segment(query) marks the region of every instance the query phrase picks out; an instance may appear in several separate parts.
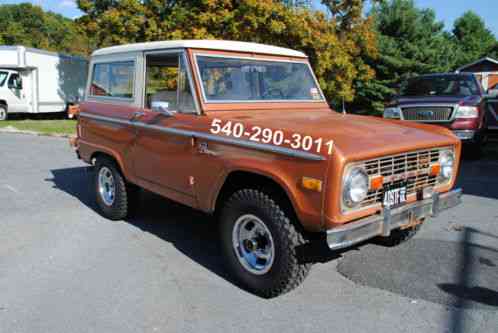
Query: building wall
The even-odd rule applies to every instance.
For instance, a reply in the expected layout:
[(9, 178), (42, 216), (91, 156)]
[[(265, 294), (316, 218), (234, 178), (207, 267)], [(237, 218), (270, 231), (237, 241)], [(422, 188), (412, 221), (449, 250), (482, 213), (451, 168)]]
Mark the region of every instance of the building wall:
[(488, 77), (488, 88), (494, 87), (497, 83), (498, 85), (498, 74), (490, 74)]
[(468, 66), (461, 70), (461, 72), (467, 72), (474, 73), (482, 85), (485, 90), (492, 87), (498, 83), (498, 64), (485, 60), (479, 63), (472, 65)]

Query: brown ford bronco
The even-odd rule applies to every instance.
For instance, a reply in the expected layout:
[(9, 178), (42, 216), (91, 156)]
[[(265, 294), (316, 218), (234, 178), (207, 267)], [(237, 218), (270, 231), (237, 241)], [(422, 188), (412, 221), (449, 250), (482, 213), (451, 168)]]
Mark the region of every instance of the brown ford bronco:
[(411, 238), (427, 218), (460, 203), (461, 190), (452, 190), (458, 172), (461, 143), (448, 129), (435, 126), (336, 113), (329, 108), (305, 54), (293, 50), (251, 43), (200, 40), (155, 42), (106, 48), (93, 52), (85, 100), (80, 107), (76, 138), (72, 141), (79, 158), (94, 165), (96, 201), (102, 215), (113, 220), (126, 219), (140, 187), (194, 208), (219, 217), (220, 236), (227, 266), (239, 283), (249, 290), (264, 297), (273, 297), (297, 287), (310, 271), (310, 264), (300, 257), (300, 249), (312, 242), (326, 242), (331, 250), (343, 249), (376, 236), (390, 247)]

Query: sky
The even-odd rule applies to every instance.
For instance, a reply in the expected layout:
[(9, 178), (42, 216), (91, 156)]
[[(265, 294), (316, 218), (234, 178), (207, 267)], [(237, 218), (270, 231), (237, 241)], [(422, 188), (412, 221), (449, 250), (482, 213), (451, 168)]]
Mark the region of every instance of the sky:
[[(417, 6), (423, 8), (431, 8), (435, 10), (438, 20), (443, 21), (446, 25), (447, 30), (451, 30), (454, 20), (461, 16), (465, 11), (470, 10), (474, 11), (484, 19), (488, 28), (498, 37), (498, 0), (414, 0)], [(76, 18), (83, 13), (78, 10), (74, 0), (0, 0), (0, 4), (28, 2), (42, 6), (46, 10), (50, 10), (61, 14), (70, 18)], [(320, 8), (320, 0), (313, 0), (315, 8)]]

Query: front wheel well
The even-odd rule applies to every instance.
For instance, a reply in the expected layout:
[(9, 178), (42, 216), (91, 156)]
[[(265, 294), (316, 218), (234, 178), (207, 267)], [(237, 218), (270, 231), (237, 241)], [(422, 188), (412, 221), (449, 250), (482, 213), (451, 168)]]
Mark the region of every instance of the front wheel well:
[(229, 198), (233, 194), (237, 191), (243, 189), (253, 189), (258, 190), (268, 195), (281, 206), (288, 214), (297, 219), (293, 204), (284, 188), (276, 181), (269, 177), (251, 172), (241, 171), (232, 171), (226, 178), (223, 185), (218, 194), (215, 205), (215, 214), (218, 214), (221, 210), (224, 204)]
[(90, 158), (90, 163), (93, 165), (95, 165), (97, 159), (102, 158), (106, 158), (112, 160), (116, 165), (119, 171), (122, 173), (122, 171), (120, 165), (114, 156), (110, 155), (110, 154), (98, 151), (92, 154)]
[(0, 100), (0, 104), (1, 106), (5, 106), (7, 109), (8, 106), (6, 101), (2, 100)]

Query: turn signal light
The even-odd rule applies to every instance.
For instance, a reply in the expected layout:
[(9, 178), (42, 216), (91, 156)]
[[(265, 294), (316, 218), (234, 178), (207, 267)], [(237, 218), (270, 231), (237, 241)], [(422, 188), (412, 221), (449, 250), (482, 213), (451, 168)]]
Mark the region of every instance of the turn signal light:
[(439, 175), (441, 171), (441, 167), (439, 163), (438, 163), (430, 166), (430, 173), (429, 171), (430, 176), (437, 176)]
[(302, 180), (302, 186), (306, 189), (312, 190), (317, 192), (321, 192), (322, 190), (322, 181), (314, 178), (307, 177), (303, 177)]
[(383, 187), (383, 183), (384, 181), (383, 176), (374, 176), (370, 178), (370, 190), (378, 190), (382, 188)]

